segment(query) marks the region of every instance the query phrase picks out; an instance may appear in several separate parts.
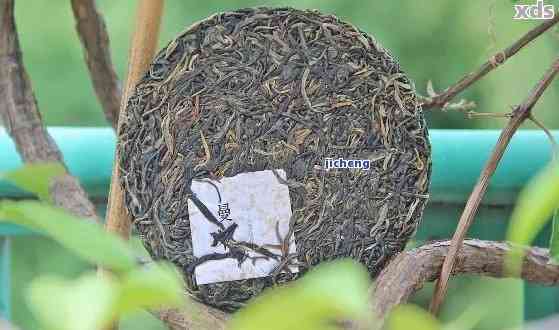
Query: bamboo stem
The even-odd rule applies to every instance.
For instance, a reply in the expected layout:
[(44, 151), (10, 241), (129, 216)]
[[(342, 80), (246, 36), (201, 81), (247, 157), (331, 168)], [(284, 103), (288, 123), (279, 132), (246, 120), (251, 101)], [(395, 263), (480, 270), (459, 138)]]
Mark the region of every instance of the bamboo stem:
[[(132, 40), (129, 56), (129, 61), (128, 74), (120, 108), (117, 133), (117, 143), (127, 101), (135, 85), (142, 75), (147, 69), (154, 55), (157, 44), (160, 24), (164, 0), (140, 0), (138, 6), (134, 33)], [(110, 232), (115, 233), (125, 239), (129, 238), (131, 221), (124, 204), (124, 193), (119, 183), (118, 162), (118, 148), (117, 148), (108, 199), (106, 225), (106, 230)]]
[[(128, 99), (137, 82), (148, 68), (153, 57), (157, 46), (160, 25), (164, 1), (162, 0), (140, 0), (138, 4), (134, 32), (131, 43), (129, 58), (128, 74), (123, 94), (121, 101), (117, 129), (117, 143), (119, 143), (118, 138), (121, 128)], [(117, 145), (108, 199), (106, 225), (106, 230), (119, 236), (124, 239), (128, 239), (130, 235), (130, 231), (131, 219), (125, 208), (124, 192), (119, 181), (119, 171), (118, 167), (119, 149)], [(115, 319), (115, 323), (106, 329), (118, 329), (118, 321)], [(100, 275), (104, 273), (101, 268)]]

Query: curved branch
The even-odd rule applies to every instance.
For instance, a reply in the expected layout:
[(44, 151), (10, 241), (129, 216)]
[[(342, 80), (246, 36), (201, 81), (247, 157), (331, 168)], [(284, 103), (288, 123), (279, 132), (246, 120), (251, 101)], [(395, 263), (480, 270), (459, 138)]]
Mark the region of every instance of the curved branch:
[[(427, 282), (436, 280), (440, 275), (442, 263), (449, 250), (450, 240), (431, 243), (400, 254), (394, 258), (378, 277), (375, 285), (371, 290), (372, 310), (381, 322), (390, 312), (394, 307), (405, 302)], [(466, 240), (457, 256), (457, 261), (452, 271), (452, 275), (469, 274), (488, 276), (499, 278), (511, 275), (503, 272), (503, 267), (506, 256), (511, 249), (511, 245), (507, 243), (477, 240)], [(559, 285), (559, 266), (548, 263), (550, 258), (548, 249), (533, 247), (525, 249), (525, 255), (520, 276), (523, 280), (549, 286)]]
[(152, 312), (155, 316), (165, 323), (170, 330), (224, 330), (229, 315), (221, 311), (196, 302), (191, 301), (186, 305), (188, 306), (186, 311), (182, 311), (174, 309), (169, 309), (156, 312)]
[[(545, 21), (524, 35), (509, 47), (494, 55), (479, 68), (477, 70), (466, 75), (453, 85), (448, 88), (442, 93), (431, 95), (428, 97), (421, 97), (423, 109), (439, 108), (448, 109), (454, 108), (449, 103), (453, 98), (490, 72), (505, 62), (519, 51), (541, 35), (553, 26), (559, 21), (559, 13), (555, 13), (554, 18)], [(463, 110), (463, 107), (455, 106), (458, 110)], [(471, 105), (471, 103), (463, 101), (467, 104)]]
[[(14, 0), (0, 0), (0, 114), (7, 131), (14, 141), (17, 149), (23, 161), (28, 163), (43, 162), (56, 162), (63, 163), (62, 154), (44, 126), (32, 88), (31, 83), (22, 61), (21, 51), (14, 18)], [(53, 179), (50, 190), (55, 205), (64, 208), (75, 215), (96, 220), (95, 209), (77, 179), (68, 174)]]
[(101, 104), (108, 122), (116, 129), (119, 110), (122, 92), (120, 83), (114, 69), (110, 54), (109, 38), (103, 18), (98, 11), (94, 0), (72, 0), (71, 3), (73, 12), (76, 22), (76, 28), (82, 44), (85, 58), (95, 92)]

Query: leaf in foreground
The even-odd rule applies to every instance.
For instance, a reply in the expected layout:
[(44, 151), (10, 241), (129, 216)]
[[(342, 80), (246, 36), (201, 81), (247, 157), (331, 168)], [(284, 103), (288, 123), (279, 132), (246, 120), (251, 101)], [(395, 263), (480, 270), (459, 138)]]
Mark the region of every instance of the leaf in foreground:
[(108, 324), (112, 318), (112, 310), (117, 297), (118, 290), (115, 283), (111, 282), (108, 277), (101, 277), (94, 274), (88, 274), (75, 281), (71, 281), (51, 276), (40, 277), (31, 283), (27, 291), (27, 300), (30, 308), (45, 329), (54, 330), (97, 330)]
[(398, 305), (390, 314), (388, 320), (388, 330), (407, 330), (411, 329), (418, 330), (437, 330), (441, 329), (441, 323), (426, 311), (415, 305), (407, 304), (409, 305)]
[[(530, 245), (552, 216), (554, 211), (559, 205), (559, 167), (557, 163), (553, 163), (536, 175), (521, 192), (511, 218), (510, 226), (508, 227), (507, 240), (520, 245)], [(518, 272), (519, 263), (518, 260), (523, 255), (519, 249), (515, 249), (511, 254), (511, 259), (508, 260), (508, 265), (513, 272)]]
[(133, 252), (125, 242), (115, 235), (106, 232), (100, 225), (71, 215), (63, 210), (44, 203), (33, 201), (2, 201), (0, 205), (0, 221), (8, 221), (44, 233), (65, 247), (84, 259), (92, 263), (101, 265), (108, 269), (118, 272), (125, 272), (135, 267), (135, 260), (133, 256)]
[(163, 263), (161, 264), (154, 264), (147, 267), (137, 268), (128, 273), (122, 278), (121, 287), (116, 309), (120, 313), (130, 312), (140, 308), (155, 308), (163, 306), (168, 307), (179, 307), (183, 306), (185, 299), (183, 294), (184, 290), (182, 283), (181, 277), (172, 265)]
[(24, 190), (33, 193), (40, 199), (46, 201), (50, 201), (49, 190), (49, 186), (54, 178), (65, 174), (66, 172), (65, 168), (59, 163), (36, 163), (34, 164), (26, 164), (18, 169), (2, 173), (0, 173), (0, 179), (4, 179)]
[(345, 260), (322, 265), (311, 271), (302, 278), (289, 286), (270, 290), (257, 298), (245, 308), (236, 313), (230, 324), (230, 329), (239, 330), (266, 329), (270, 330), (289, 329), (311, 330), (336, 329), (335, 322), (347, 320), (359, 320), (365, 318), (367, 311), (367, 295), (369, 283), (369, 276), (363, 266), (351, 260)]

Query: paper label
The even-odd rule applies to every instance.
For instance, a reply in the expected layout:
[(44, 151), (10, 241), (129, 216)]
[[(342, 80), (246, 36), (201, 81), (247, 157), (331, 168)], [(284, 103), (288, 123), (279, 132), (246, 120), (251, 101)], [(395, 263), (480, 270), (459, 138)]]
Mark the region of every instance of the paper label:
[[(287, 241), (286, 236), (289, 230), (289, 221), (292, 215), (288, 187), (280, 182), (271, 170), (244, 173), (231, 177), (223, 178), (219, 181), (207, 180), (192, 182), (191, 189), (195, 197), (188, 200), (188, 206), (194, 256), (204, 261), (195, 266), (195, 276), (198, 284), (204, 284), (253, 278), (268, 276), (280, 264), (282, 255), (281, 247), (284, 242), (289, 246), (289, 254), (297, 252), (293, 234)], [(285, 179), (285, 171), (276, 170), (280, 177)], [(297, 267), (290, 267), (291, 272), (297, 272)]]

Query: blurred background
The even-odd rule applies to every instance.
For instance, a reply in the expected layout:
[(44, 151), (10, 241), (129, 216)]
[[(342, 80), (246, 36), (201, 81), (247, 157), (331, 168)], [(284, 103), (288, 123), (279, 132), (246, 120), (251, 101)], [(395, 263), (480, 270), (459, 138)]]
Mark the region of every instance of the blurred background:
[[(470, 71), (475, 69), (495, 53), (508, 46), (540, 22), (512, 20), (514, 12), (511, 0), (480, 0), (458, 1), (438, 0), (418, 1), (412, 0), (368, 1), (326, 0), (257, 1), (246, 0), (193, 1), (167, 0), (159, 45), (163, 47), (175, 36), (193, 23), (215, 13), (249, 6), (290, 6), (299, 8), (316, 9), (328, 14), (334, 14), (372, 35), (398, 59), (404, 71), (415, 81), (418, 92), (424, 94), (428, 80), (432, 80), (436, 91), (442, 90)], [(40, 108), (48, 125), (107, 126), (93, 91), (83, 59), (81, 46), (75, 28), (69, 1), (35, 0), (16, 2), (16, 16), (25, 63), (31, 77)], [(559, 32), (555, 30), (539, 39), (461, 96), (478, 102), (478, 112), (505, 112), (524, 98), (549, 65), (559, 49)], [(97, 0), (98, 5), (105, 17), (110, 37), (113, 60), (121, 81), (125, 75), (130, 34), (135, 13), (135, 0)], [(503, 125), (503, 119), (466, 119), (463, 114), (433, 111), (427, 116), (431, 128), (497, 128)], [(559, 99), (559, 85), (549, 87), (536, 110), (536, 116), (550, 128), (559, 128), (559, 119), (552, 107)]]
[[(512, 0), (479, 0), (459, 1), (437, 0), (420, 1), (414, 0), (366, 1), (328, 0), (266, 1), (216, 0), (193, 1), (167, 0), (160, 39), (160, 48), (164, 46), (179, 33), (193, 23), (217, 12), (252, 6), (290, 6), (303, 9), (316, 9), (328, 14), (334, 14), (372, 35), (398, 59), (403, 69), (414, 82), (419, 93), (424, 95), (429, 79), (437, 92), (455, 82), (468, 72), (474, 70), (495, 53), (508, 46), (540, 22), (511, 20), (514, 13)], [(108, 126), (92, 88), (74, 23), (69, 1), (36, 0), (32, 1), (16, 1), (16, 20), (25, 63), (45, 122), (50, 126)], [(522, 101), (549, 66), (559, 50), (559, 31), (556, 29), (546, 34), (460, 96), (478, 103), (477, 112), (510, 112), (510, 107)], [(26, 307), (22, 289), (38, 273), (54, 273), (72, 277), (83, 271), (86, 265), (45, 237), (13, 239), (13, 321), (26, 329), (36, 329), (36, 324)], [(97, 0), (98, 7), (104, 15), (111, 41), (111, 52), (119, 77), (124, 81), (129, 41), (135, 15), (135, 0)], [(462, 113), (434, 110), (427, 113), (429, 128), (499, 128), (504, 126), (504, 119), (495, 118), (469, 119)], [(554, 106), (559, 104), (559, 84), (552, 84), (534, 110), (536, 115), (548, 128), (559, 129), (559, 117)], [(502, 239), (506, 226), (506, 217), (494, 216), (492, 209), (482, 210), (482, 217), (499, 218), (491, 236), (483, 225), (477, 224), (470, 233), (473, 237)], [(144, 313), (124, 321), (127, 325), (123, 329), (164, 329), (153, 318)], [(453, 230), (455, 223), (440, 223), (441, 237), (447, 237)], [(555, 292), (542, 289), (537, 292), (540, 298), (547, 294), (549, 299), (556, 300)], [(537, 318), (549, 313), (543, 305), (529, 318)], [(433, 231), (427, 232), (418, 234), (424, 238), (433, 238)], [(510, 307), (505, 294), (500, 304)], [(417, 297), (426, 303), (430, 294)], [(455, 214), (445, 216), (459, 217), (458, 207)], [(529, 123), (525, 128), (534, 128)]]

